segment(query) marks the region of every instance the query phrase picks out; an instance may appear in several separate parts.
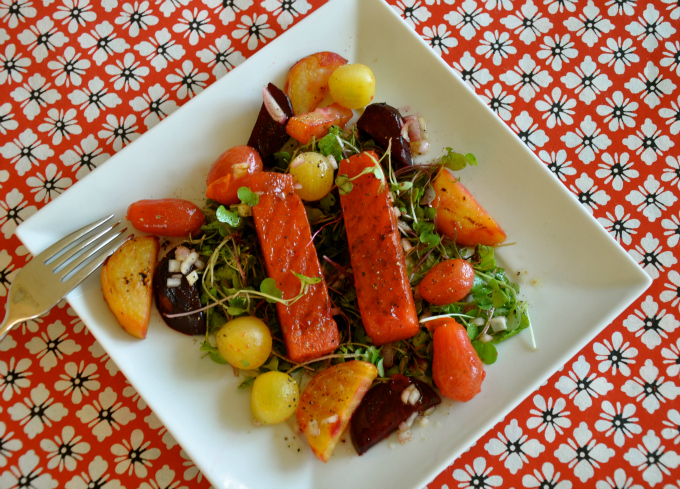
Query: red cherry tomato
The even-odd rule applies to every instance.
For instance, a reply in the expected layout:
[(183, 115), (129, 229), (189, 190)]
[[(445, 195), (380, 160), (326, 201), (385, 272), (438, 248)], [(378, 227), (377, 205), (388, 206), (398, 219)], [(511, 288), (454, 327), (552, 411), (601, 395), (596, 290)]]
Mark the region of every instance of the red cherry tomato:
[(161, 236), (176, 237), (182, 237), (190, 234), (196, 235), (204, 221), (204, 215), (200, 208), (191, 202), (185, 200), (169, 198), (171, 199), (141, 200), (130, 205), (127, 212), (127, 218), (137, 230)]
[(433, 358), (432, 369), (434, 382), (444, 396), (460, 401), (469, 401), (481, 391), (481, 384), (485, 377), (485, 372), (481, 361), (474, 349), (466, 331), (459, 323), (452, 319), (439, 324), (433, 332)]
[(473, 286), (475, 273), (472, 267), (466, 260), (460, 259), (451, 259), (439, 263), (430, 269), (424, 277), (419, 285), (419, 291), (422, 297), (428, 302), (433, 305), (445, 305), (460, 301), (469, 293)]
[(247, 186), (242, 180), (248, 176), (261, 172), (263, 168), (263, 164), (259, 154), (254, 148), (244, 145), (234, 147), (222, 153), (213, 164), (207, 176), (207, 197), (224, 205), (230, 205), (239, 203), (237, 192), (241, 186)]

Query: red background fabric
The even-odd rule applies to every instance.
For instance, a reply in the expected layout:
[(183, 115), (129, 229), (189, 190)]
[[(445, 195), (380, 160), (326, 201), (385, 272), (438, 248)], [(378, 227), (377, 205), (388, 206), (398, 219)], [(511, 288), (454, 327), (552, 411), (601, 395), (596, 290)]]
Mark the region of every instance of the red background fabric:
[[(653, 285), (593, 341), (428, 485), (429, 488), (549, 487), (554, 488), (591, 487), (680, 489), (680, 276), (677, 260), (680, 224), (680, 3), (676, 0), (388, 0), (389, 4), (457, 71), (580, 200), (654, 280)], [(101, 0), (0, 0), (0, 294), (4, 302), (11, 280), (31, 256), (13, 233), (19, 224), (111, 156), (325, 2), (317, 0)], [(0, 486), (80, 489), (97, 480), (107, 488), (206, 488), (211, 486), (64, 302), (46, 316), (19, 326), (0, 345)], [(157, 100), (157, 113), (148, 109)]]

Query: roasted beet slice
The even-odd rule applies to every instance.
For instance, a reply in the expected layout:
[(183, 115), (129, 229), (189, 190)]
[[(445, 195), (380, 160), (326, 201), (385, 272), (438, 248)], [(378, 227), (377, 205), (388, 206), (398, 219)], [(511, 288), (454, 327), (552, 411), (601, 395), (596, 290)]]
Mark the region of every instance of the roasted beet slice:
[(179, 332), (189, 335), (206, 334), (206, 321), (204, 312), (169, 319), (165, 314), (174, 314), (191, 311), (202, 307), (198, 284), (190, 285), (185, 276), (181, 277), (181, 285), (177, 287), (167, 288), (167, 279), (175, 274), (168, 271), (170, 259), (175, 258), (174, 248), (163, 258), (156, 268), (153, 279), (153, 288), (157, 307), (167, 325)]
[(403, 125), (402, 117), (398, 109), (384, 103), (377, 103), (367, 106), (364, 112), (357, 122), (357, 128), (359, 129), (361, 137), (366, 140), (372, 139), (382, 150), (387, 150), (390, 139), (392, 140), (391, 147), (391, 154), (392, 162), (396, 167), (403, 166), (411, 166), (413, 163), (410, 142), (402, 137), (401, 132)]
[[(421, 381), (398, 374), (394, 374), (389, 382), (378, 384), (369, 390), (352, 417), (350, 429), (353, 445), (360, 456), (381, 440), (385, 438), (398, 428), (399, 424), (408, 420), (411, 415), (416, 412), (421, 412), (439, 404), (441, 400), (432, 387)], [(420, 399), (414, 404), (402, 402), (402, 392), (412, 384), (420, 393)]]
[[(290, 137), (286, 131), (286, 124), (281, 124), (275, 121), (271, 116), (263, 103), (254, 127), (247, 145), (256, 149), (259, 153), (265, 166), (272, 167), (276, 162), (273, 154), (279, 151), (284, 144), (288, 141)], [(288, 118), (293, 117), (293, 109), (290, 101), (287, 95), (281, 90), (273, 84), (269, 83), (267, 88)]]

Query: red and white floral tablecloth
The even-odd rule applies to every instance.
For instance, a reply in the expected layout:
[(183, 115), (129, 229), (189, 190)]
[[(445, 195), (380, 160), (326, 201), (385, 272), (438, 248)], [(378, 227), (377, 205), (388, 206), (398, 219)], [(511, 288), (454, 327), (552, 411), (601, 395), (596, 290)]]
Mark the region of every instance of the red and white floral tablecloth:
[[(655, 281), (646, 293), (542, 386), (428, 485), (429, 489), (511, 487), (626, 489), (648, 488), (680, 489), (680, 274), (677, 260), (680, 224), (680, 0), (391, 0), (387, 1), (478, 94), (509, 125)], [(4, 297), (15, 275), (31, 256), (13, 233), (20, 223), (111, 156), (325, 2), (321, 0), (37, 0), (0, 0), (0, 296)], [(141, 489), (210, 487), (206, 480), (66, 304), (62, 304), (45, 317), (23, 324), (0, 343), (0, 488)]]

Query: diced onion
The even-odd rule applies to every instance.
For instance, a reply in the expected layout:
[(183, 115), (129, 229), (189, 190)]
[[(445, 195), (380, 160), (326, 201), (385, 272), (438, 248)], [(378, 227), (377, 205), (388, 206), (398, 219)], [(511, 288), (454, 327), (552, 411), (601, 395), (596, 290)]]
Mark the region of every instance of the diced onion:
[(168, 261), (168, 272), (171, 273), (175, 273), (180, 272), (181, 260), (172, 259)]
[(401, 243), (404, 250), (407, 253), (413, 248), (409, 241), (406, 238), (402, 238)]
[(412, 152), (416, 154), (422, 155), (428, 153), (430, 148), (429, 141), (423, 139), (420, 140), (411, 142), (410, 144)]
[(398, 439), (401, 444), (405, 444), (409, 442), (411, 440), (412, 436), (411, 431), (409, 430), (405, 430), (398, 433)]
[(432, 185), (428, 185), (425, 189), (424, 193), (420, 200), (420, 205), (429, 205), (434, 201), (437, 196), (436, 192)]
[(183, 246), (178, 246), (175, 250), (175, 259), (180, 261), (184, 261), (189, 255), (190, 251), (187, 247)]
[(263, 89), (263, 97), (264, 105), (267, 111), (274, 121), (280, 124), (285, 124), (288, 118), (284, 111), (276, 101), (269, 91), (266, 85)]
[(420, 400), (421, 396), (421, 394), (419, 390), (414, 386), (412, 387), (414, 387), (413, 391), (410, 393), (408, 401), (410, 405), (414, 405)]
[(335, 170), (339, 169), (338, 168), (338, 165), (336, 160), (334, 156), (331, 154), (330, 154), (326, 156), (326, 158), (330, 166)]
[(199, 270), (203, 270), (205, 267), (205, 263), (201, 260), (200, 259), (195, 262), (194, 267)]
[(486, 319), (482, 317), (478, 317), (470, 321), (476, 326), (481, 327), (485, 325), (486, 323)]
[(238, 163), (233, 165), (232, 168), (233, 176), (234, 180), (241, 178), (247, 175), (249, 167), (249, 163), (245, 162), (247, 163)]
[(497, 316), (499, 317), (495, 317), (490, 320), (490, 325), (493, 331), (496, 332), (507, 330), (507, 321), (505, 316)]
[(485, 333), (479, 339), (482, 343), (486, 343), (492, 341), (493, 339), (494, 338), (490, 335)]
[(181, 284), (181, 280), (182, 279), (169, 277), (166, 282), (166, 287), (169, 288), (175, 288), (180, 286)]
[(417, 399), (420, 399), (420, 393), (414, 384), (411, 384), (402, 391), (401, 395), (401, 399), (404, 404), (410, 404), (408, 403), (414, 404), (418, 401), (411, 403), (411, 398), (414, 394), (417, 395)]
[(199, 278), (198, 274), (196, 270), (195, 270), (191, 272), (186, 276), (188, 282), (190, 286), (192, 286), (197, 282)]
[(186, 275), (190, 272), (191, 268), (196, 262), (199, 258), (198, 252), (191, 251), (184, 261), (181, 264), (180, 270), (182, 274)]

